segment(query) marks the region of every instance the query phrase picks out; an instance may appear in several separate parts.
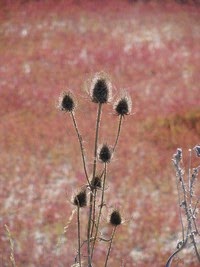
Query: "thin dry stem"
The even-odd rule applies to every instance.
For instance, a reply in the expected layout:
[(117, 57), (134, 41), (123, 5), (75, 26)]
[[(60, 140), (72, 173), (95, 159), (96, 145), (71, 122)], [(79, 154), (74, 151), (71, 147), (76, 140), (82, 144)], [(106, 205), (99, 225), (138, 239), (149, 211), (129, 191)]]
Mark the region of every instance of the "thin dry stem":
[(101, 200), (99, 209), (99, 213), (98, 215), (96, 229), (94, 239), (92, 250), (92, 255), (93, 257), (94, 247), (95, 249), (95, 244), (96, 242), (99, 229), (101, 215), (103, 206), (104, 206), (104, 201), (105, 185), (107, 173), (107, 163), (105, 163), (104, 166), (104, 175), (102, 187)]
[(107, 265), (110, 253), (113, 241), (117, 226), (116, 225), (113, 229), (111, 237), (111, 242), (110, 240), (108, 251), (106, 257), (105, 263), (104, 267), (107, 267)]
[[(166, 267), (170, 267), (174, 257), (185, 247), (187, 243), (189, 238), (191, 238), (193, 245), (197, 258), (200, 263), (200, 255), (198, 251), (195, 239), (195, 235), (199, 235), (198, 229), (197, 229), (195, 213), (197, 205), (198, 205), (199, 199), (197, 201), (194, 207), (193, 208), (192, 201), (193, 193), (194, 181), (196, 178), (197, 174), (197, 170), (193, 172), (192, 177), (191, 174), (191, 150), (189, 150), (190, 152), (188, 171), (188, 183), (187, 185), (185, 184), (183, 175), (184, 175), (183, 169), (181, 168), (180, 164), (182, 156), (181, 149), (177, 149), (177, 154), (174, 155), (173, 162), (175, 167), (177, 180), (178, 197), (179, 203), (179, 209), (181, 221), (182, 231), (182, 239), (180, 247), (170, 256), (167, 262)], [(182, 217), (181, 207), (184, 211), (184, 215), (187, 220), (187, 226), (185, 230)], [(183, 200), (181, 202), (181, 192), (183, 196)], [(179, 185), (180, 182), (180, 187)]]
[(114, 152), (118, 143), (119, 137), (120, 135), (122, 122), (123, 116), (121, 116), (123, 115), (119, 116), (119, 120), (117, 132), (116, 138), (113, 148), (113, 152)]
[[(88, 267), (91, 267), (92, 265), (91, 247), (90, 245), (91, 233), (91, 226), (92, 218), (95, 220), (92, 213), (93, 211), (93, 192), (94, 190), (91, 186), (90, 201), (89, 211), (88, 226), (87, 233), (88, 245), (87, 249), (88, 255)], [(96, 172), (97, 154), (97, 150), (99, 133), (100, 117), (101, 119), (102, 104), (99, 104), (98, 107), (97, 115), (96, 126), (95, 130), (96, 130), (95, 134), (94, 151), (94, 155), (93, 172), (93, 179), (94, 179)]]
[(74, 114), (75, 113), (71, 112), (71, 115), (73, 122), (77, 135), (80, 146), (81, 153), (83, 165), (84, 170), (88, 185), (91, 187), (89, 179), (86, 165), (86, 161), (85, 158), (83, 145), (82, 141), (82, 137), (79, 132), (75, 118)]
[(80, 208), (78, 204), (77, 209), (77, 217), (78, 231), (78, 252), (79, 262), (79, 266), (81, 267), (81, 243), (80, 228)]

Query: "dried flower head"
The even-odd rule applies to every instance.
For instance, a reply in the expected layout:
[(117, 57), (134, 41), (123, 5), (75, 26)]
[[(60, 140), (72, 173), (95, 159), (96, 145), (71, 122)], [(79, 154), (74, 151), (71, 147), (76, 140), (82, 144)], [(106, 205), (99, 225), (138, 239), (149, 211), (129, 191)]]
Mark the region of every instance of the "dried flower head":
[(87, 204), (87, 196), (86, 189), (83, 189), (74, 196), (72, 201), (75, 206), (81, 207), (85, 207)]
[(132, 102), (130, 96), (127, 94), (121, 97), (116, 101), (114, 105), (114, 109), (117, 115), (122, 116), (129, 115), (131, 112), (132, 106)]
[(173, 155), (173, 159), (178, 163), (182, 160), (182, 149), (181, 148), (177, 148), (176, 154)]
[(196, 153), (197, 157), (200, 157), (200, 145), (196, 145), (194, 148), (194, 149)]
[(116, 226), (120, 225), (122, 222), (122, 218), (120, 212), (117, 210), (113, 210), (111, 214), (110, 215), (109, 221), (111, 225)]
[(104, 104), (109, 102), (111, 100), (112, 94), (112, 85), (109, 79), (106, 74), (101, 72), (102, 73), (96, 73), (91, 82), (90, 88), (90, 92), (89, 93), (91, 98), (94, 103)]
[(101, 188), (102, 186), (102, 180), (100, 175), (96, 175), (96, 176), (92, 178), (91, 182), (91, 186), (95, 189)]
[(101, 162), (105, 163), (109, 163), (112, 157), (112, 149), (106, 144), (102, 144), (104, 145), (100, 145), (98, 149), (98, 157)]
[(71, 92), (64, 92), (60, 95), (59, 99), (59, 103), (58, 106), (60, 110), (67, 112), (71, 112), (75, 110), (76, 105), (74, 97)]

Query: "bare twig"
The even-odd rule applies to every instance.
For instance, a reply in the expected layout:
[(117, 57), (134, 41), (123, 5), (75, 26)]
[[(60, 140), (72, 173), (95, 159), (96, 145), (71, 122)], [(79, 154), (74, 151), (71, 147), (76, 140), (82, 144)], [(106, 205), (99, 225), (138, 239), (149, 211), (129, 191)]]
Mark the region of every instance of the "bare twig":
[(96, 241), (97, 239), (97, 237), (99, 229), (101, 215), (103, 206), (104, 206), (104, 201), (105, 185), (107, 173), (107, 163), (105, 163), (104, 168), (104, 174), (102, 188), (101, 196), (101, 200), (99, 210), (97, 221), (96, 231), (95, 232), (93, 245), (92, 250), (92, 256), (94, 251)]
[(75, 118), (75, 116), (73, 112), (72, 110), (71, 115), (73, 122), (77, 135), (80, 146), (81, 153), (83, 165), (84, 170), (88, 185), (91, 187), (88, 175), (86, 166), (86, 162), (85, 158), (83, 145), (82, 141), (82, 137), (79, 132)]
[[(92, 213), (93, 211), (93, 192), (94, 190), (91, 186), (90, 198), (88, 223), (87, 235), (88, 243), (88, 267), (91, 267), (92, 265), (91, 259), (92, 260), (90, 243), (91, 233), (91, 228), (92, 216), (94, 221), (96, 219), (94, 218)], [(94, 149), (94, 155), (93, 172), (93, 178), (95, 177), (96, 173), (97, 154), (97, 149), (99, 133), (99, 128), (101, 115), (102, 105), (103, 104), (99, 103), (98, 108), (97, 115), (96, 126), (95, 130), (96, 130), (95, 136)]]
[(113, 229), (111, 237), (111, 242), (110, 240), (108, 251), (106, 257), (106, 259), (104, 267), (107, 267), (107, 265), (110, 253), (113, 241), (117, 226), (116, 225)]
[(113, 152), (114, 152), (118, 143), (119, 138), (121, 129), (122, 122), (123, 116), (121, 115), (120, 114), (119, 119), (118, 128), (115, 142), (113, 148)]

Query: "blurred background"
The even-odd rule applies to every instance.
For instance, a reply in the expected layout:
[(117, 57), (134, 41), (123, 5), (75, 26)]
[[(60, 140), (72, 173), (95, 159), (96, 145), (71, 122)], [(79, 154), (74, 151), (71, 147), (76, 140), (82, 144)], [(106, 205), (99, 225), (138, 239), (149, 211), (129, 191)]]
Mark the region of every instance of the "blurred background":
[[(184, 149), (183, 163), (188, 166), (189, 149), (200, 143), (200, 49), (200, 1), (136, 1), (116, 0), (104, 1), (61, 0), (55, 1), (30, 0), (18, 1), (0, 1), (0, 170), (0, 267), (12, 266), (9, 258), (11, 250), (4, 226), (8, 225), (14, 240), (14, 253), (17, 266), (53, 266), (71, 266), (77, 249), (76, 234), (76, 219), (73, 219), (66, 234), (62, 234), (74, 207), (70, 203), (71, 193), (85, 183), (79, 148), (70, 117), (55, 108), (60, 92), (70, 90), (74, 93), (79, 104), (76, 114), (77, 122), (84, 141), (85, 150), (87, 154), (88, 168), (92, 167), (92, 162), (96, 105), (92, 103), (85, 89), (87, 81), (97, 72), (102, 71), (107, 72), (112, 81), (114, 99), (124, 88), (131, 95), (133, 106), (132, 115), (124, 119), (120, 140), (113, 163), (109, 167), (108, 190), (106, 198), (108, 208), (117, 207), (123, 211), (125, 223), (117, 232), (109, 262), (111, 266), (163, 266), (169, 256), (175, 248), (181, 232), (178, 211), (175, 175), (171, 161), (172, 156), (178, 146)], [(117, 127), (117, 119), (111, 105), (103, 107), (103, 117), (101, 123), (100, 142), (113, 143)], [(199, 266), (192, 251), (188, 248), (175, 260), (175, 266)], [(101, 267), (106, 249), (106, 245), (99, 245), (96, 255), (96, 266)], [(195, 166), (197, 160), (193, 155), (191, 163)], [(101, 227), (107, 228), (105, 210), (105, 224)]]

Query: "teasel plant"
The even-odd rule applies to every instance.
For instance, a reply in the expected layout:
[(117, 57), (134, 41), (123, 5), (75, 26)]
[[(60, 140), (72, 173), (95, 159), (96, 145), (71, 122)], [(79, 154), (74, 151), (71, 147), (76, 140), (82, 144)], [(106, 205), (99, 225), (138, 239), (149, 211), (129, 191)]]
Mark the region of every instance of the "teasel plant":
[[(132, 102), (128, 93), (124, 91), (114, 103), (113, 108), (114, 113), (119, 118), (117, 125), (116, 136), (113, 137), (114, 141), (114, 144), (101, 143), (99, 139), (100, 128), (100, 124), (103, 113), (103, 106), (111, 103), (113, 98), (112, 95), (112, 84), (110, 79), (107, 74), (103, 72), (99, 72), (93, 76), (87, 86), (87, 92), (92, 103), (94, 103), (97, 107), (97, 114), (94, 126), (94, 138), (93, 153), (92, 170), (89, 175), (88, 166), (86, 159), (85, 150), (83, 144), (83, 138), (80, 133), (76, 117), (76, 113), (77, 101), (72, 92), (64, 92), (60, 95), (58, 107), (62, 111), (70, 115), (77, 137), (80, 148), (80, 152), (82, 160), (85, 179), (85, 186), (79, 190), (72, 199), (72, 204), (76, 206), (77, 218), (77, 253), (75, 257), (73, 266), (83, 267), (81, 266), (93, 267), (95, 263), (94, 258), (95, 251), (98, 241), (103, 241), (108, 244), (108, 250), (106, 254), (104, 267), (108, 267), (108, 262), (110, 255), (114, 237), (115, 236), (117, 227), (122, 224), (122, 218), (119, 210), (113, 210), (109, 218), (109, 223), (114, 227), (110, 238), (108, 239), (103, 238), (101, 231), (101, 223), (103, 220), (103, 208), (108, 205), (105, 202), (105, 195), (107, 187), (108, 171), (109, 166), (112, 162), (120, 136), (124, 117), (131, 114)], [(87, 215), (86, 232), (87, 233), (85, 239), (81, 240), (81, 229), (83, 226), (81, 215), (81, 210), (85, 211)], [(83, 254), (83, 247), (85, 247), (84, 252), (86, 255)]]
[(183, 156), (182, 149), (178, 148), (172, 159), (176, 174), (176, 180), (178, 195), (179, 214), (180, 218), (182, 237), (180, 241), (178, 241), (177, 246), (175, 250), (167, 260), (166, 267), (172, 266), (172, 262), (175, 257), (184, 249), (186, 249), (189, 245), (193, 248), (198, 261), (200, 264), (200, 231), (197, 224), (198, 206), (200, 200), (200, 196), (196, 196), (195, 191), (195, 187), (200, 168), (200, 164), (196, 167), (192, 168), (192, 154), (195, 153), (197, 157), (200, 157), (200, 145), (196, 145), (193, 149), (189, 149), (189, 165), (186, 173), (183, 166), (183, 159), (182, 161)]

